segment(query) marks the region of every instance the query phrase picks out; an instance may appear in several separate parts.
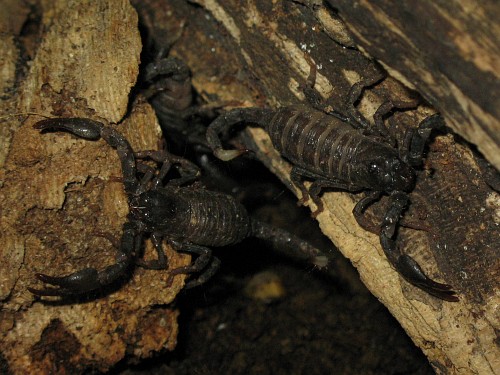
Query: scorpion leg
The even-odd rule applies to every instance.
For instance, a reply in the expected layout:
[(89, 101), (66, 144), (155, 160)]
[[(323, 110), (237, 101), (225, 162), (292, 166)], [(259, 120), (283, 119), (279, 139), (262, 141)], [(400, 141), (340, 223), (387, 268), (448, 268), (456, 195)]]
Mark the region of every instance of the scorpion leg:
[(157, 270), (166, 269), (168, 262), (164, 251), (162, 245), (162, 237), (156, 234), (152, 234), (151, 237), (152, 242), (157, 252), (158, 259), (149, 261), (137, 260), (136, 264), (144, 268), (149, 269)]
[(303, 90), (304, 95), (310, 104), (316, 109), (323, 111), (325, 110), (324, 105), (324, 101), (317, 91), (314, 88), (316, 80), (317, 71), (317, 67), (315, 63), (307, 53), (303, 53), (305, 58), (310, 67), (310, 71), (305, 83), (305, 85), (299, 87)]
[[(314, 219), (315, 217), (324, 210), (324, 206), (319, 196), (320, 196), (321, 190), (325, 188), (330, 188), (351, 191), (356, 191), (361, 189), (359, 187), (333, 178), (326, 179), (299, 166), (293, 166), (291, 171), (290, 178), (293, 183), (301, 190), (302, 196), (297, 205), (303, 205), (310, 197), (318, 208), (311, 214)], [(313, 180), (313, 181), (308, 191), (303, 182), (304, 177)]]
[(174, 276), (180, 274), (189, 274), (204, 271), (197, 278), (186, 283), (185, 288), (192, 288), (202, 284), (209, 280), (217, 271), (220, 265), (220, 260), (212, 255), (212, 250), (206, 247), (190, 243), (181, 244), (176, 241), (170, 241), (180, 251), (193, 253), (199, 255), (191, 265), (177, 268), (170, 272), (169, 283), (171, 283)]
[(412, 166), (417, 166), (421, 164), (425, 146), (432, 130), (444, 127), (444, 120), (440, 114), (436, 113), (428, 117), (421, 121), (416, 129), (412, 128), (407, 131), (401, 150), (401, 159)]
[(233, 126), (243, 122), (265, 128), (272, 118), (273, 111), (269, 109), (253, 108), (236, 108), (217, 117), (209, 126), (206, 132), (207, 143), (212, 150), (215, 156), (220, 159), (226, 161), (233, 159), (248, 151), (247, 149), (231, 150), (223, 149), (219, 134), (227, 134)]
[(116, 281), (125, 274), (132, 262), (132, 257), (134, 256), (138, 246), (137, 235), (138, 230), (137, 226), (131, 223), (126, 223), (124, 226), (119, 251), (114, 263), (100, 271), (94, 268), (86, 268), (63, 277), (55, 277), (40, 273), (35, 276), (44, 283), (53, 285), (56, 287), (42, 289), (28, 288), (31, 293), (41, 296), (59, 296), (79, 294), (90, 292), (108, 285)]
[(380, 199), (382, 192), (378, 191), (373, 191), (368, 194), (356, 204), (353, 210), (353, 214), (355, 218), (358, 223), (362, 228), (375, 234), (379, 234), (381, 229), (370, 220), (368, 220), (364, 214), (365, 209), (376, 201)]
[(331, 179), (315, 179), (312, 183), (309, 189), (309, 195), (318, 208), (310, 214), (314, 219), (324, 210), (324, 206), (322, 202), (319, 197), (322, 190), (326, 188), (344, 190), (351, 191), (349, 192), (355, 191), (360, 189), (357, 186), (343, 182), (343, 181)]
[(196, 165), (188, 160), (170, 153), (164, 150), (160, 150), (156, 151), (146, 151), (138, 152), (135, 154), (137, 158), (149, 158), (158, 163), (161, 163), (160, 171), (153, 182), (153, 189), (160, 187), (164, 178), (165, 178), (173, 165), (176, 165), (179, 173), (180, 177), (169, 181), (168, 185), (179, 186), (194, 181), (199, 177), (200, 171)]
[(83, 118), (56, 118), (39, 121), (33, 127), (41, 131), (51, 129), (67, 131), (75, 135), (88, 140), (97, 140), (102, 137), (110, 146), (116, 149), (121, 162), (123, 178), (123, 182), (126, 192), (130, 195), (136, 194), (140, 187), (140, 184), (136, 177), (137, 171), (133, 149), (123, 135), (116, 131), (113, 127), (107, 126), (99, 122)]
[(390, 207), (383, 220), (380, 233), (380, 242), (386, 256), (389, 261), (400, 274), (409, 282), (430, 294), (447, 301), (458, 301), (458, 298), (450, 285), (439, 283), (429, 278), (423, 271), (416, 261), (408, 255), (402, 254), (393, 238), (396, 234), (396, 230), (400, 217), (408, 202), (407, 194), (402, 192), (394, 192), (390, 198)]
[(352, 85), (347, 95), (345, 102), (345, 110), (352, 121), (349, 122), (354, 126), (358, 128), (369, 129), (370, 127), (368, 120), (360, 113), (356, 106), (356, 104), (360, 99), (363, 94), (364, 90), (378, 83), (383, 80), (386, 76), (385, 72), (380, 67), (378, 70), (378, 74), (373, 76), (369, 78), (366, 78)]
[(137, 194), (140, 194), (148, 190), (148, 186), (151, 181), (155, 175), (156, 173), (155, 169), (148, 165), (141, 162), (137, 162), (136, 164), (137, 170), (138, 172), (143, 174), (143, 176), (140, 181), (139, 186), (140, 186), (138, 191)]
[[(301, 192), (301, 197), (297, 203), (299, 205), (304, 205), (306, 201), (310, 198), (309, 192), (303, 182), (303, 172), (302, 168), (295, 166), (293, 166), (291, 170), (290, 177), (290, 178), (292, 182)], [(317, 203), (315, 202), (318, 207), (319, 207)], [(320, 203), (321, 205), (321, 200)]]
[[(309, 54), (303, 53), (305, 58), (310, 67), (310, 72), (306, 80), (305, 85), (301, 85), (300, 87), (309, 103), (312, 107), (327, 114), (331, 115), (339, 119), (344, 122), (350, 122), (350, 118), (335, 110), (333, 105), (330, 102), (333, 96), (329, 98), (326, 102), (321, 96), (314, 88), (316, 80), (317, 71), (317, 67), (315, 63), (311, 58)], [(353, 126), (359, 125), (356, 122)]]
[(389, 100), (385, 102), (378, 108), (373, 116), (375, 126), (379, 134), (386, 138), (388, 137), (388, 132), (383, 119), (386, 115), (396, 110), (407, 110), (416, 108), (420, 102), (419, 98), (408, 101), (395, 101)]

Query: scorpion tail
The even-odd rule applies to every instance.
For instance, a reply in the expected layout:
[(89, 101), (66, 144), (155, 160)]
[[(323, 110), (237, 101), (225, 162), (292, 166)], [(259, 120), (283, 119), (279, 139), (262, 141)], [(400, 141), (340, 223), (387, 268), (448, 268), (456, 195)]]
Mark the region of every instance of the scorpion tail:
[(292, 250), (292, 254), (301, 258), (307, 257), (308, 260), (316, 267), (320, 269), (325, 268), (329, 262), (329, 258), (320, 250), (304, 240), (284, 230), (256, 220), (252, 220), (252, 236), (268, 241), (272, 241), (274, 247), (278, 250), (284, 249), (289, 255)]
[(226, 161), (230, 160), (248, 151), (249, 150), (227, 150), (223, 148), (219, 135), (227, 135), (230, 131), (232, 127), (242, 123), (246, 123), (263, 128), (265, 128), (271, 119), (272, 112), (270, 109), (254, 108), (237, 108), (221, 115), (211, 123), (206, 132), (206, 137), (208, 145), (213, 151), (215, 156), (220, 159)]

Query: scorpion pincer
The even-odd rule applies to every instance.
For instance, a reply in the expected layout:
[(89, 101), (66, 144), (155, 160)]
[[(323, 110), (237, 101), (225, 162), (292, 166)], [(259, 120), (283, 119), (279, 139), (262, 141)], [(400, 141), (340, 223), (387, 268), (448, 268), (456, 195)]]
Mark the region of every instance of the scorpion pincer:
[[(383, 117), (395, 109), (407, 109), (416, 107), (415, 102), (386, 102), (379, 107), (374, 115), (376, 132), (371, 129), (367, 120), (354, 108), (364, 88), (378, 82), (366, 80), (352, 86), (346, 101), (346, 113), (325, 110), (312, 95), (306, 95), (316, 109), (304, 105), (288, 106), (275, 110), (264, 108), (237, 108), (223, 114), (211, 123), (206, 134), (208, 143), (217, 157), (222, 160), (231, 160), (247, 150), (225, 150), (218, 134), (228, 134), (232, 127), (241, 123), (263, 128), (268, 134), (275, 149), (292, 164), (291, 180), (302, 192), (301, 204), (310, 197), (317, 206), (313, 218), (324, 209), (319, 197), (322, 188), (335, 188), (352, 192), (367, 191), (368, 195), (356, 204), (353, 213), (361, 227), (380, 233), (380, 243), (387, 258), (392, 265), (406, 280), (430, 294), (447, 301), (457, 301), (458, 298), (450, 285), (439, 283), (427, 277), (416, 261), (408, 255), (402, 253), (395, 240), (400, 219), (409, 202), (408, 195), (414, 188), (416, 177), (414, 168), (420, 164), (426, 142), (432, 130), (444, 124), (442, 118), (437, 114), (425, 118), (416, 128), (408, 131), (399, 152), (388, 143), (380, 140), (380, 135), (386, 133)], [(379, 199), (382, 194), (389, 194), (389, 207), (383, 218), (380, 229), (374, 229), (363, 217), (363, 212), (368, 205)], [(311, 88), (314, 84), (315, 70), (312, 65), (308, 83)], [(309, 190), (303, 185), (303, 179), (313, 180)]]
[[(163, 240), (167, 241), (175, 250), (193, 253), (198, 256), (192, 264), (171, 270), (169, 283), (176, 274), (190, 274), (203, 271), (197, 278), (188, 282), (185, 287), (192, 287), (203, 283), (215, 273), (220, 262), (217, 258), (211, 256), (211, 246), (223, 246), (237, 243), (250, 236), (271, 240), (305, 256), (319, 267), (325, 266), (328, 260), (317, 248), (287, 232), (251, 218), (244, 207), (231, 196), (222, 193), (206, 190), (193, 183), (198, 177), (199, 173), (198, 167), (187, 160), (163, 151), (144, 151), (135, 153), (127, 140), (115, 128), (90, 119), (78, 118), (58, 118), (40, 121), (33, 126), (41, 131), (50, 130), (65, 131), (84, 139), (91, 140), (103, 139), (111, 146), (116, 149), (121, 162), (124, 188), (128, 197), (129, 213), (123, 228), (121, 239), (114, 264), (99, 270), (92, 268), (85, 268), (66, 276), (56, 277), (40, 273), (35, 276), (43, 282), (54, 286), (43, 289), (28, 288), (32, 293), (42, 296), (59, 296), (86, 293), (103, 287), (113, 283), (123, 276), (135, 264), (150, 269), (167, 269), (168, 261), (162, 247)], [(157, 253), (157, 259), (146, 262), (135, 257), (140, 251), (145, 234), (149, 234)], [(160, 165), (159, 170), (136, 160), (148, 158)], [(177, 176), (164, 183), (173, 165), (177, 170)]]

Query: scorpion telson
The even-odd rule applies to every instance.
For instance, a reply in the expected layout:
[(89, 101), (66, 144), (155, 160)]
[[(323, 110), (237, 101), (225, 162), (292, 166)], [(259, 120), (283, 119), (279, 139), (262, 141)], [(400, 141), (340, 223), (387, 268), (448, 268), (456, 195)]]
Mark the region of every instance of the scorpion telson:
[[(167, 241), (175, 250), (188, 252), (198, 255), (193, 264), (170, 271), (170, 283), (175, 275), (193, 273), (203, 271), (197, 278), (188, 282), (185, 287), (192, 287), (203, 283), (214, 274), (218, 267), (220, 261), (211, 255), (210, 246), (223, 246), (237, 243), (249, 236), (273, 240), (311, 260), (315, 266), (321, 267), (326, 265), (327, 259), (320, 251), (306, 242), (287, 232), (250, 218), (245, 208), (231, 196), (203, 189), (191, 183), (197, 179), (199, 172), (198, 168), (187, 160), (163, 151), (146, 151), (134, 153), (128, 141), (112, 127), (106, 126), (99, 122), (81, 118), (59, 118), (40, 121), (33, 126), (42, 131), (47, 130), (66, 131), (88, 140), (97, 140), (102, 138), (111, 146), (116, 149), (121, 162), (124, 188), (128, 196), (129, 212), (122, 234), (115, 263), (101, 270), (86, 268), (63, 277), (55, 277), (44, 274), (35, 275), (40, 281), (55, 286), (42, 289), (28, 288), (32, 293), (41, 296), (60, 296), (84, 293), (98, 289), (116, 281), (126, 273), (134, 264), (151, 269), (166, 269), (168, 261), (162, 247), (163, 240)], [(147, 262), (135, 258), (140, 252), (145, 233), (149, 233), (158, 256), (155, 260)], [(148, 158), (162, 165), (158, 171), (144, 163), (137, 163), (136, 159)], [(179, 177), (170, 179), (165, 185), (163, 180), (167, 179), (169, 171), (174, 165), (177, 169)]]
[[(421, 163), (424, 147), (432, 129), (439, 127), (444, 123), (438, 113), (425, 119), (416, 128), (409, 131), (399, 152), (388, 143), (382, 141), (380, 136), (387, 132), (382, 118), (395, 109), (413, 109), (419, 102), (386, 102), (379, 107), (374, 115), (375, 129), (369, 126), (368, 121), (354, 108), (365, 87), (371, 86), (380, 80), (367, 80), (353, 85), (347, 97), (345, 113), (327, 111), (326, 107), (321, 107), (312, 89), (315, 79), (315, 69), (311, 64), (311, 72), (306, 85), (306, 96), (316, 109), (303, 105), (282, 107), (276, 110), (264, 108), (238, 108), (221, 115), (207, 129), (207, 142), (220, 160), (231, 160), (247, 150), (225, 150), (218, 134), (228, 134), (231, 127), (242, 123), (263, 128), (269, 135), (276, 150), (292, 163), (291, 180), (302, 192), (301, 204), (310, 197), (317, 206), (314, 217), (324, 209), (319, 194), (323, 188), (335, 188), (352, 192), (367, 191), (368, 195), (356, 204), (353, 213), (363, 228), (379, 233), (381, 245), (388, 260), (405, 279), (430, 294), (447, 301), (457, 301), (458, 297), (450, 285), (439, 283), (427, 277), (416, 261), (409, 256), (402, 253), (395, 240), (400, 219), (408, 204), (408, 193), (413, 190), (416, 178), (414, 167)], [(363, 212), (367, 206), (379, 199), (382, 194), (389, 194), (389, 207), (384, 217), (380, 228), (373, 228), (363, 216)], [(311, 179), (312, 183), (309, 190), (304, 186), (303, 179)]]

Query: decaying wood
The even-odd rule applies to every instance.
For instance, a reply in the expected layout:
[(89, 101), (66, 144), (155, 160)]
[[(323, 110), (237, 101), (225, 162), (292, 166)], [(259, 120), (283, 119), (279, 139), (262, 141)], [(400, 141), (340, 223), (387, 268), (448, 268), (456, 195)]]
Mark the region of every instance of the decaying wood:
[[(424, 167), (418, 173), (417, 187), (411, 195), (412, 203), (405, 216), (411, 221), (421, 221), (430, 230), (418, 231), (404, 228), (400, 230), (399, 240), (405, 251), (415, 257), (430, 276), (453, 285), (460, 297), (460, 303), (449, 303), (438, 300), (411, 286), (391, 268), (382, 253), (376, 236), (359, 228), (350, 211), (361, 196), (341, 192), (327, 192), (323, 198), (326, 209), (318, 218), (323, 231), (356, 266), (364, 283), (385, 304), (427, 356), (438, 373), (472, 373), (491, 374), (500, 367), (497, 331), (499, 327), (498, 305), (500, 299), (498, 284), (500, 274), (498, 240), (499, 195), (487, 185), (470, 149), (455, 140), (452, 134), (436, 133), (431, 140)], [(179, 35), (170, 53), (184, 59), (192, 69), (194, 86), (207, 101), (239, 101), (242, 106), (265, 106), (276, 107), (305, 101), (301, 89), (310, 70), (304, 54), (308, 54), (316, 63), (319, 73), (315, 88), (325, 97), (333, 96), (334, 107), (342, 108), (344, 96), (352, 84), (375, 73), (374, 63), (359, 50), (343, 24), (329, 8), (316, 1), (271, 1), (202, 0), (187, 2), (178, 0), (160, 1), (149, 0), (148, 4), (160, 15), (157, 20), (149, 18), (149, 22), (160, 22), (166, 35)], [(368, 117), (384, 101), (390, 98), (403, 100), (415, 94), (391, 77), (366, 92), (359, 106)], [(289, 177), (290, 166), (273, 151), (266, 133), (257, 129), (247, 133), (258, 149), (258, 157), (293, 190)], [(388, 121), (391, 133), (400, 140), (406, 129), (437, 110), (422, 102), (417, 110), (394, 114)], [(384, 199), (371, 213), (374, 220), (380, 220)], [(422, 92), (423, 97), (430, 97), (431, 92)], [(448, 105), (444, 101), (437, 108), (441, 109)]]
[[(169, 289), (166, 285), (167, 271), (159, 272), (137, 269), (117, 290), (91, 296), (85, 301), (42, 302), (27, 291), (27, 286), (40, 287), (34, 276), (36, 272), (60, 276), (88, 266), (100, 268), (114, 261), (115, 251), (110, 241), (95, 235), (100, 231), (118, 238), (128, 210), (126, 197), (120, 182), (121, 170), (116, 151), (103, 141), (89, 142), (64, 133), (41, 134), (31, 126), (43, 117), (32, 115), (5, 117), (15, 113), (37, 113), (44, 116), (87, 117), (107, 123), (119, 123), (118, 130), (126, 135), (135, 149), (156, 149), (161, 135), (150, 105), (139, 99), (129, 104), (129, 93), (137, 79), (141, 46), (137, 15), (127, 0), (100, 1), (43, 1), (25, 9), (18, 1), (3, 2), (0, 14), (14, 17), (2, 19), (2, 86), (3, 91), (1, 128), (0, 215), (0, 373), (80, 373), (89, 368), (105, 371), (126, 356), (137, 359), (148, 357), (164, 348), (174, 349), (177, 336), (177, 309), (168, 306), (184, 283), (180, 276)], [(188, 260), (167, 249), (172, 268), (185, 265)], [(154, 252), (150, 245), (147, 252)]]
[(500, 7), (497, 1), (450, 1), (438, 2), (429, 0), (388, 2), (379, 0), (373, 1), (328, 0), (332, 7), (336, 8), (351, 30), (357, 42), (372, 56), (391, 68), (391, 74), (396, 74), (415, 87), (437, 109), (446, 117), (448, 125), (458, 134), (477, 146), (487, 159), (500, 171), (500, 44), (498, 40), (500, 33)]

